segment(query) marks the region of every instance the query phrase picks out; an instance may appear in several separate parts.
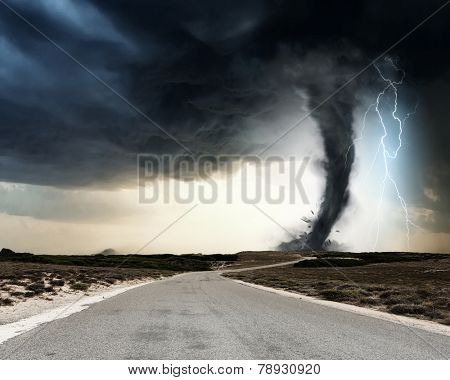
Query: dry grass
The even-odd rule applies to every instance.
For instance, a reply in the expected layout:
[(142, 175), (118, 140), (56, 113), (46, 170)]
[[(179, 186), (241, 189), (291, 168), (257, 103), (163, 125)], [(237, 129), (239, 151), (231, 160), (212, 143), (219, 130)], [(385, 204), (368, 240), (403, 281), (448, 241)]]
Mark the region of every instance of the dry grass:
[(139, 280), (151, 278), (158, 278), (172, 275), (178, 272), (165, 270), (120, 268), (105, 268), (59, 265), (16, 262), (10, 262), (6, 261), (1, 263), (0, 268), (0, 306), (9, 306), (32, 297), (41, 297), (48, 298), (49, 295), (54, 296), (61, 292), (70, 291), (79, 291), (86, 292), (93, 284), (107, 287), (113, 284), (131, 280)]
[(267, 265), (297, 260), (303, 257), (298, 253), (289, 253), (273, 251), (246, 251), (237, 253), (237, 261), (231, 262), (227, 265), (226, 269), (235, 269), (251, 267)]
[(309, 268), (293, 267), (295, 266), (271, 268), (245, 272), (224, 274), (227, 276), (244, 281), (295, 292), (334, 301), (369, 307), (388, 312), (432, 320), (445, 324), (450, 324), (450, 257), (442, 255), (442, 259), (429, 259), (422, 261), (380, 263), (360, 266), (332, 268), (331, 267)]
[[(140, 255), (123, 256), (49, 256), (26, 254), (18, 254), (8, 250), (2, 250), (0, 257), (0, 306), (9, 306), (33, 297), (42, 297), (46, 299), (62, 292), (72, 291), (87, 292), (93, 285), (108, 286), (125, 281), (138, 279), (166, 277), (178, 273), (191, 270), (208, 270), (221, 268), (235, 262), (238, 268), (250, 266), (270, 264), (285, 261), (299, 259), (299, 254), (265, 253), (259, 253), (247, 252), (236, 255), (185, 255), (181, 256), (171, 255)], [(111, 267), (117, 263), (124, 263), (129, 267), (121, 268)], [(62, 265), (51, 262), (74, 262), (76, 265)]]

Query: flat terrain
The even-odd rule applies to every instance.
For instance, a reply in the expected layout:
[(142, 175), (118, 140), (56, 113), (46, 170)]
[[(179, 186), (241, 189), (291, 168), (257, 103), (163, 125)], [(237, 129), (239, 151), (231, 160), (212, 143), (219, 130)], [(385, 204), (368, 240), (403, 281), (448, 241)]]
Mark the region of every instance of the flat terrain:
[(254, 267), (270, 265), (279, 263), (283, 263), (291, 261), (298, 261), (304, 257), (302, 253), (294, 252), (264, 251), (244, 251), (236, 254), (237, 260), (233, 261), (226, 262), (224, 266), (225, 269), (231, 269), (250, 268)]
[(317, 297), (416, 317), (448, 324), (449, 312), (449, 283), (450, 257), (446, 255), (390, 254), (350, 254), (327, 252), (314, 253), (242, 252), (236, 255), (203, 256), (199, 255), (93, 256), (39, 256), (6, 252), (0, 259), (1, 312), (13, 304), (28, 305), (27, 300), (37, 297), (50, 299), (55, 295), (68, 289), (82, 293), (93, 287), (142, 279), (164, 279), (134, 289), (92, 305), (88, 309), (42, 325), (0, 344), (0, 357), (18, 359), (358, 359), (448, 359), (450, 355), (450, 337), (444, 335), (341, 309), (263, 291), (234, 282), (228, 277)]
[(5, 248), (0, 251), (0, 261), (47, 264), (60, 265), (67, 265), (87, 267), (122, 268), (149, 269), (177, 271), (180, 272), (210, 270), (212, 266), (232, 262), (238, 259), (237, 255), (231, 254), (219, 254), (213, 255), (191, 254), (178, 255), (170, 254), (156, 254), (152, 255), (136, 254), (123, 255), (119, 254), (74, 255), (49, 255), (25, 253), (17, 253)]
[(222, 267), (239, 259), (236, 255), (173, 255), (167, 254), (157, 255), (35, 255), (28, 253), (17, 253), (7, 249), (2, 249), (0, 253), (0, 307), (7, 307), (36, 297), (50, 302), (55, 296), (76, 292), (86, 292), (95, 287), (108, 287), (112, 285), (133, 280), (144, 280), (157, 279), (188, 271), (203, 271)]
[(300, 300), (289, 298), (241, 285), (214, 272), (196, 272), (183, 274), (140, 287), (91, 306), (90, 308), (65, 318), (48, 323), (14, 338), (0, 345), (0, 357), (16, 359), (368, 359), (448, 359), (450, 355), (450, 337)]
[(108, 287), (115, 284), (132, 280), (150, 280), (190, 271), (204, 271), (225, 268), (233, 268), (238, 269), (279, 263), (289, 261), (299, 260), (302, 256), (298, 253), (266, 252), (242, 252), (235, 255), (202, 255), (196, 254), (180, 255), (163, 254), (159, 255), (35, 255), (28, 253), (17, 253), (4, 248), (0, 253), (0, 306), (9, 306), (37, 297), (51, 302), (53, 296), (70, 292), (86, 292), (95, 287)]
[(426, 255), (422, 256), (397, 254), (358, 254), (350, 255), (325, 253), (317, 256), (329, 258), (322, 260), (309, 260), (285, 267), (276, 267), (258, 270), (223, 274), (226, 276), (248, 282), (334, 301), (372, 308), (383, 311), (430, 320), (449, 325), (450, 321), (450, 255)]
[(170, 276), (177, 273), (176, 271), (149, 269), (117, 268), (85, 267), (64, 265), (42, 264), (4, 261), (0, 263), (0, 306), (7, 307), (37, 297), (50, 302), (56, 295), (78, 292), (86, 292), (95, 287), (107, 287), (132, 280), (147, 280)]

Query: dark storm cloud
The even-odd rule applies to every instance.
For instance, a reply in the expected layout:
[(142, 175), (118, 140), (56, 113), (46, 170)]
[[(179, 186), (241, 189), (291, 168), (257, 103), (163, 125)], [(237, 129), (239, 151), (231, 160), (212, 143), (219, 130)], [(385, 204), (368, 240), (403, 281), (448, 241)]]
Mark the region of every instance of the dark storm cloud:
[[(251, 1), (159, 1), (41, 0), (37, 1), (9, 0), (9, 4), (140, 109), (159, 123), (194, 153), (233, 153), (257, 151), (270, 141), (250, 141), (239, 138), (244, 130), (260, 121), (275, 120), (289, 98), (295, 97), (295, 88), (302, 88), (309, 92), (311, 105), (328, 96), (334, 87), (315, 89), (310, 77), (292, 74), (291, 66), (303, 62), (316, 52), (330, 56), (336, 61), (332, 68), (317, 75), (333, 78), (334, 73), (344, 70), (346, 75), (356, 72), (415, 26), (444, 1), (389, 1), (367, 2), (255, 0)], [(135, 175), (135, 153), (182, 153), (182, 148), (132, 109), (7, 9), (0, 4), (0, 78), (2, 82), (0, 89), (0, 180), (71, 187), (84, 186), (114, 186)], [(412, 83), (425, 94), (428, 89), (427, 83), (435, 82), (445, 75), (450, 63), (448, 24), (450, 9), (445, 9), (397, 47), (392, 53), (399, 58)], [(448, 174), (448, 156), (429, 149), (427, 164)], [(449, 118), (425, 119), (427, 129), (439, 137), (448, 126)], [(318, 121), (329, 118), (329, 106), (313, 115)], [(433, 95), (439, 98), (449, 97), (448, 87)], [(346, 119), (351, 110), (341, 106), (337, 104)]]
[(414, 145), (415, 155), (411, 169), (411, 186), (414, 190), (410, 203), (414, 207), (431, 211), (432, 215), (423, 214), (418, 216), (417, 221), (420, 225), (434, 232), (450, 232), (450, 199), (449, 195), (450, 183), (450, 159), (449, 155), (450, 133), (450, 110), (449, 106), (450, 92), (450, 71), (445, 75), (438, 76), (426, 83), (421, 83), (419, 105), (421, 111), (418, 116), (417, 127), (412, 130), (415, 140), (419, 142)]

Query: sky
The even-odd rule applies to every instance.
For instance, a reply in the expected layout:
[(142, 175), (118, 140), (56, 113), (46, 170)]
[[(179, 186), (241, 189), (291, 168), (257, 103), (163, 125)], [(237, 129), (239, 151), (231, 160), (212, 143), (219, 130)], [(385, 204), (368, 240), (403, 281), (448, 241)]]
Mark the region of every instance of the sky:
[[(251, 0), (247, 1), (115, 0), (3, 0), (0, 9), (0, 247), (39, 253), (94, 253), (110, 247), (122, 253), (231, 253), (240, 251), (275, 249), (281, 242), (299, 243), (297, 236), (309, 231), (301, 216), (310, 217), (315, 235), (308, 243), (320, 246), (325, 240), (332, 248), (351, 251), (394, 250), (450, 252), (449, 152), (450, 134), (450, 33), (450, 4), (428, 19), (445, 1), (361, 1)], [(230, 204), (222, 197), (212, 204), (159, 199), (151, 204), (139, 202), (136, 155), (245, 155), (262, 153), (265, 158), (274, 155), (309, 160), (301, 181), (309, 198), (272, 204), (264, 200), (254, 205), (237, 198)], [(380, 109), (386, 123), (385, 151), (391, 154), (402, 142), (395, 159), (387, 158), (390, 177), (383, 190), (385, 167), (380, 145), (384, 132), (373, 104), (387, 83), (381, 75), (398, 82), (397, 117), (406, 118), (401, 135), (392, 114), (395, 98), (392, 86), (381, 99)], [(212, 172), (219, 189), (225, 192), (227, 179), (233, 178), (238, 193), (244, 183), (257, 183), (258, 175), (239, 167), (230, 173)], [(164, 177), (153, 182), (170, 189), (205, 186), (203, 180), (177, 180), (177, 172), (166, 171)], [(273, 177), (271, 187), (287, 186), (288, 175)]]

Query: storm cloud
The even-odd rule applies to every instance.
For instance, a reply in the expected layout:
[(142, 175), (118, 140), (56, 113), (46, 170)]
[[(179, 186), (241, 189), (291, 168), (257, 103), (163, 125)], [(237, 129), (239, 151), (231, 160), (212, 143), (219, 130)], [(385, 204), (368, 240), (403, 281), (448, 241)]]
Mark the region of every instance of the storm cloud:
[[(135, 176), (136, 153), (185, 153), (185, 146), (194, 154), (256, 153), (272, 142), (266, 138), (250, 139), (249, 131), (275, 122), (278, 116), (301, 104), (297, 89), (305, 90), (308, 98), (306, 106), (311, 108), (332, 93), (337, 86), (328, 84), (342, 81), (358, 71), (439, 7), (444, 1), (382, 1), (374, 3), (265, 0), (237, 1), (153, 1), (47, 0), (7, 0), (8, 4), (62, 48), (176, 139), (172, 139), (8, 9), (0, 4), (0, 80), (0, 181), (73, 188), (84, 187), (115, 188), (132, 182)], [(399, 58), (419, 98), (427, 97), (421, 104), (421, 124), (428, 142), (423, 148), (425, 165), (417, 169), (421, 180), (419, 194), (424, 194), (425, 186), (439, 195), (448, 217), (448, 151), (450, 118), (448, 112), (436, 117), (435, 112), (443, 107), (430, 100), (450, 99), (450, 88), (439, 83), (449, 77), (450, 57), (450, 37), (447, 31), (450, 9), (445, 9), (390, 52)], [(370, 72), (313, 115), (318, 124), (327, 123), (331, 112), (338, 112), (351, 124), (350, 98), (370, 82)], [(330, 127), (344, 146), (352, 138)], [(428, 198), (417, 195), (414, 206), (423, 207)], [(345, 205), (347, 195), (345, 185), (338, 201)], [(286, 129), (278, 125), (280, 135)]]

